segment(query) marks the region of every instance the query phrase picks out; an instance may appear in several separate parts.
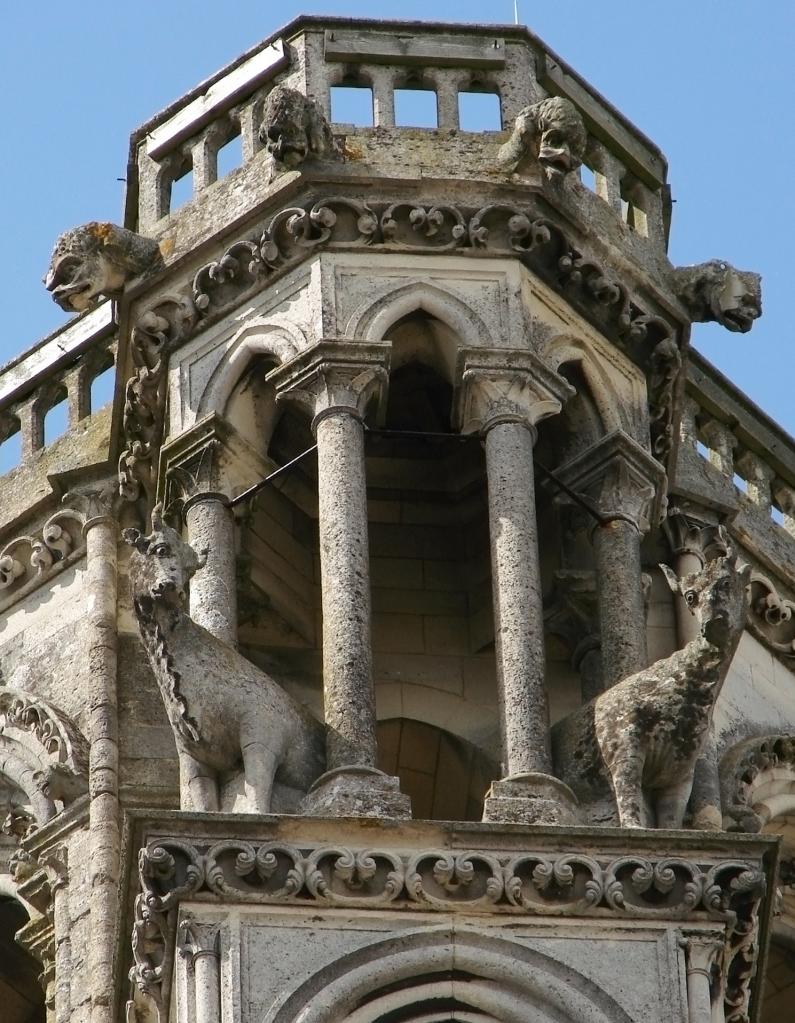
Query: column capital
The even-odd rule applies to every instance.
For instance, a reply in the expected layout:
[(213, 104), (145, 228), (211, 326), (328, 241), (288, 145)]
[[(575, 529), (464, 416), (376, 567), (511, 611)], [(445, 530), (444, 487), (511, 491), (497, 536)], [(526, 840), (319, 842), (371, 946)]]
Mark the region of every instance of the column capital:
[(177, 937), (177, 946), (181, 955), (193, 964), (201, 956), (220, 957), (220, 924), (200, 924), (191, 917), (186, 917), (180, 922)]
[(502, 422), (518, 422), (533, 429), (540, 420), (560, 413), (564, 402), (575, 393), (574, 388), (533, 353), (525, 350), (468, 348), (459, 351), (458, 370), (459, 383), (456, 404), (456, 417), (462, 433), (485, 432)]
[(158, 498), (168, 510), (176, 502), (178, 507), (197, 495), (214, 495), (217, 500), (229, 499), (263, 478), (276, 465), (257, 451), (220, 413), (212, 412), (162, 447), (159, 462)]
[(113, 480), (76, 488), (68, 491), (62, 498), (62, 503), (77, 512), (83, 520), (82, 532), (84, 537), (92, 527), (105, 523), (111, 523), (115, 524), (121, 501), (119, 493), (117, 480)]
[(381, 407), (385, 393), (391, 352), (388, 345), (325, 340), (317, 343), (288, 362), (272, 371), (266, 379), (275, 386), (278, 401), (295, 401), (313, 417), (313, 426), (318, 419), (335, 411), (346, 412), (361, 420), (371, 404)]
[(646, 449), (620, 429), (604, 437), (594, 445), (557, 470), (556, 474), (569, 488), (586, 496), (605, 521), (624, 520), (632, 523), (641, 534), (647, 532), (651, 524), (659, 521), (664, 499), (667, 478), (664, 468)]
[(719, 932), (713, 931), (683, 931), (679, 940), (679, 945), (686, 951), (686, 971), (688, 975), (699, 973), (710, 979), (712, 969), (725, 947), (725, 937)]
[(691, 555), (698, 559), (702, 566), (709, 560), (721, 553), (725, 553), (725, 540), (722, 535), (722, 527), (714, 514), (707, 509), (696, 506), (688, 502), (678, 502), (670, 507), (663, 522), (663, 527), (673, 555)]

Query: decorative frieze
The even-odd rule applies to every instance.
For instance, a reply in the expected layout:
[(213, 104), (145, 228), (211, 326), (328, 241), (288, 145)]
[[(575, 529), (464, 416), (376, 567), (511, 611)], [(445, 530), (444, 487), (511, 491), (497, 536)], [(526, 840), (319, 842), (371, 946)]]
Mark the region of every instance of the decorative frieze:
[(135, 372), (127, 384), (123, 424), (125, 447), (119, 465), (121, 493), (129, 500), (137, 500), (142, 491), (154, 499), (154, 459), (162, 432), (167, 359), (170, 352), (190, 337), (198, 327), (214, 321), (235, 304), (321, 247), (382, 249), (386, 251), (519, 255), (529, 268), (557, 288), (644, 367), (648, 376), (652, 446), (657, 457), (665, 460), (672, 447), (673, 400), (681, 369), (681, 358), (674, 326), (636, 306), (626, 289), (609, 271), (584, 256), (557, 226), (538, 209), (496, 203), (474, 210), (443, 204), (426, 206), (408, 202), (369, 205), (344, 196), (331, 196), (306, 207), (295, 206), (279, 210), (254, 237), (235, 241), (219, 258), (202, 266), (194, 275), (190, 289), (165, 298), (139, 316), (133, 326), (131, 346)]
[(17, 536), (5, 544), (0, 551), (0, 608), (8, 605), (10, 596), (14, 600), (33, 589), (57, 572), (78, 560), (84, 553), (82, 534), (83, 518), (77, 511), (64, 507), (51, 515), (37, 534)]
[(657, 857), (634, 854), (611, 856), (526, 851), (510, 853), (478, 850), (367, 848), (275, 842), (254, 843), (235, 838), (205, 845), (177, 839), (157, 839), (140, 850), (138, 859), (139, 891), (135, 901), (131, 979), (140, 992), (161, 1005), (176, 942), (176, 909), (182, 900), (199, 898), (253, 905), (292, 905), (298, 908), (393, 909), (522, 917), (528, 915), (653, 920), (715, 921), (724, 926), (729, 954), (736, 934), (739, 938), (753, 928), (765, 889), (765, 878), (755, 862), (682, 856)]

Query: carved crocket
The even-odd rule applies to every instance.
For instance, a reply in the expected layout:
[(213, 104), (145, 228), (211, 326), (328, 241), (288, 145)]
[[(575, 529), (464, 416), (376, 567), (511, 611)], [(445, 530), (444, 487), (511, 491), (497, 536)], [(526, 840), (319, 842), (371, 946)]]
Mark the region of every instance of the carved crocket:
[(56, 303), (67, 312), (82, 312), (96, 305), (101, 296), (109, 297), (118, 296), (129, 280), (162, 266), (162, 256), (157, 242), (111, 223), (91, 222), (63, 233), (56, 241), (44, 283)]
[(746, 589), (751, 568), (738, 569), (734, 551), (707, 563), (701, 571), (680, 579), (666, 566), (661, 566), (672, 589), (681, 594), (700, 625), (700, 635), (677, 652), (624, 679), (558, 724), (553, 731), (554, 756), (559, 775), (586, 804), (607, 795), (607, 781), (613, 791), (621, 827), (681, 828), (692, 786), (695, 764), (705, 744), (714, 707), (744, 627), (747, 610)]
[(329, 124), (316, 102), (296, 90), (280, 84), (270, 92), (265, 103), (259, 136), (270, 157), (269, 178), (273, 178), (280, 172), (298, 167), (311, 157), (322, 159), (339, 159), (340, 155), (335, 145)]
[(133, 547), (129, 571), (139, 630), (173, 730), (180, 764), (181, 808), (211, 811), (220, 809), (219, 782), (221, 775), (243, 767), (248, 810), (263, 813), (270, 811), (274, 781), (303, 794), (324, 769), (324, 728), (273, 680), (244, 657), (190, 619), (184, 608), (186, 586), (203, 561), (175, 530), (163, 523), (158, 507), (152, 513), (152, 531), (147, 537), (135, 529), (124, 530), (123, 539)]
[(580, 114), (569, 100), (555, 96), (522, 109), (516, 118), (511, 138), (498, 150), (497, 165), (500, 169), (510, 173), (523, 173), (526, 164), (537, 161), (549, 177), (561, 176), (577, 169), (581, 165), (587, 142), (587, 134)]
[(751, 329), (755, 320), (762, 315), (761, 275), (750, 271), (740, 271), (720, 259), (700, 264), (675, 268), (673, 272), (673, 289), (695, 322), (715, 321), (733, 332), (746, 332)]

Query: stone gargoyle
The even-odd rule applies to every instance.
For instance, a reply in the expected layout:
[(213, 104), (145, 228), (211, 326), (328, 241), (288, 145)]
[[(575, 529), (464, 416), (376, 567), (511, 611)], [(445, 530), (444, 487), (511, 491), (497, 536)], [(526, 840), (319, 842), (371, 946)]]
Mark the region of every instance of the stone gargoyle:
[(179, 757), (181, 808), (212, 812), (220, 808), (220, 784), (242, 766), (248, 812), (266, 813), (271, 810), (274, 782), (300, 796), (325, 769), (324, 756), (325, 728), (300, 706), (272, 679), (234, 649), (191, 620), (184, 608), (187, 584), (204, 562), (174, 529), (164, 523), (158, 506), (152, 513), (152, 531), (146, 536), (136, 529), (124, 529), (122, 538), (132, 546), (129, 573), (139, 631), (173, 731)]
[(297, 168), (310, 158), (330, 160), (339, 160), (341, 156), (336, 146), (328, 123), (317, 103), (298, 91), (283, 85), (278, 85), (269, 93), (264, 106), (262, 123), (259, 130), (260, 141), (264, 144), (269, 155), (269, 181), (279, 173)]
[(560, 777), (572, 788), (582, 805), (596, 805), (613, 791), (621, 827), (681, 828), (692, 787), (696, 762), (707, 740), (713, 710), (746, 622), (749, 566), (740, 568), (724, 534), (728, 553), (709, 562), (702, 570), (679, 579), (668, 566), (660, 565), (672, 590), (682, 595), (700, 625), (700, 634), (683, 648), (617, 683), (553, 728), (554, 760)]
[(762, 314), (761, 279), (759, 274), (749, 271), (739, 271), (724, 261), (713, 260), (701, 264), (675, 268), (673, 272), (673, 290), (687, 310), (694, 322), (717, 322), (733, 332), (748, 332), (752, 327), (754, 322)]
[(91, 222), (61, 234), (56, 241), (44, 283), (56, 303), (67, 312), (82, 312), (97, 305), (101, 297), (115, 297), (120, 295), (127, 281), (162, 267), (161, 249), (156, 241), (111, 223), (103, 222)]
[(522, 174), (538, 162), (548, 177), (558, 178), (578, 169), (584, 156), (587, 143), (587, 133), (579, 112), (571, 102), (563, 97), (554, 96), (522, 109), (516, 118), (511, 136), (507, 142), (499, 149), (496, 160), (498, 169), (508, 173)]

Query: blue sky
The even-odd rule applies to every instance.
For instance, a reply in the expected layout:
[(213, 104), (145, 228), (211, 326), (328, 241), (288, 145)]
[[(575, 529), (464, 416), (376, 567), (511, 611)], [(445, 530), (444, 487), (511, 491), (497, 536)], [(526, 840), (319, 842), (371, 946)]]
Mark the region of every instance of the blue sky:
[[(520, 0), (520, 18), (648, 134), (666, 152), (675, 203), (670, 255), (674, 263), (692, 263), (718, 257), (763, 274), (765, 314), (749, 335), (732, 334), (712, 324), (694, 327), (693, 342), (769, 414), (795, 433), (791, 242), (795, 227), (793, 103), (795, 99), (795, 5), (781, 0), (670, 0), (665, 4), (615, 0), (534, 3)], [(6, 297), (0, 340), (1, 363), (66, 321), (40, 284), (53, 241), (61, 231), (92, 219), (120, 221), (129, 134), (134, 127), (245, 49), (301, 12), (456, 21), (512, 22), (513, 0), (478, 3), (467, 0), (392, 0), (375, 4), (356, 0), (271, 5), (244, 0), (221, 4), (204, 0), (139, 0), (134, 5), (81, 0), (80, 4), (14, 5), (4, 11), (0, 56), (4, 142), (0, 163), (0, 222), (3, 228), (2, 280)]]

